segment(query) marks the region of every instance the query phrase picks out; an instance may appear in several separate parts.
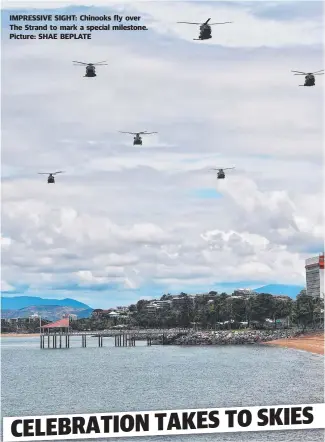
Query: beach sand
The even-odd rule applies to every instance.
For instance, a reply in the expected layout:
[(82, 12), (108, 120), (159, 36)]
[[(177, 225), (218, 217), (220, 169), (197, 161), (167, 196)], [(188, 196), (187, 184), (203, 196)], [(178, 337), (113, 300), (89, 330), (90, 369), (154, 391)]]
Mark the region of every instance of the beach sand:
[(323, 333), (319, 333), (311, 335), (303, 335), (299, 337), (295, 338), (282, 339), (271, 341), (263, 343), (266, 345), (274, 345), (289, 348), (306, 351), (317, 354), (324, 355), (324, 331)]

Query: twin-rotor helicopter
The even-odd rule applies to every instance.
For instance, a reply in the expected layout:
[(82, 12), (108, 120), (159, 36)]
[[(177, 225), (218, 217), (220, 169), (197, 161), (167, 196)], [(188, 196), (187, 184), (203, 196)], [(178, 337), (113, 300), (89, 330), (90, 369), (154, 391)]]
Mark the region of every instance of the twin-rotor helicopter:
[(102, 66), (107, 65), (107, 62), (105, 61), (93, 63), (88, 63), (77, 61), (73, 61), (74, 65), (77, 66), (85, 66), (86, 68), (86, 72), (84, 76), (89, 78), (96, 77), (97, 75), (95, 66)]
[(234, 22), (225, 22), (209, 23), (210, 19), (212, 18), (208, 18), (204, 23), (190, 22), (178, 22), (176, 23), (183, 24), (190, 24), (199, 25), (199, 37), (197, 38), (192, 39), (195, 40), (207, 40), (212, 38), (212, 31), (211, 26), (214, 25), (219, 25), (232, 23)]
[(315, 75), (322, 75), (324, 74), (324, 70), (320, 70), (312, 73), (307, 73), (299, 71), (290, 71), (294, 73), (294, 75), (304, 75), (305, 77), (305, 79), (304, 84), (298, 86), (305, 86), (309, 87), (311, 86), (315, 86)]
[[(212, 31), (211, 26), (214, 25), (229, 24), (234, 22), (223, 22), (209, 23), (212, 18), (208, 18), (204, 23), (190, 22), (176, 22), (182, 24), (190, 24), (199, 25), (200, 27), (199, 37), (192, 40), (207, 40), (212, 38)], [(89, 63), (77, 61), (73, 61), (74, 64), (80, 66), (85, 66), (86, 70), (84, 77), (92, 78), (97, 76), (95, 66), (102, 66), (107, 65), (107, 62), (105, 61), (93, 63)], [(300, 85), (308, 87), (315, 86), (315, 75), (323, 75), (325, 70), (320, 70), (312, 73), (308, 73), (299, 71), (290, 71), (297, 75), (304, 75), (305, 79), (304, 84)], [(142, 139), (141, 135), (148, 135), (158, 133), (156, 132), (149, 132), (145, 131), (141, 132), (124, 132), (120, 131), (120, 133), (130, 134), (134, 135), (133, 145), (142, 145)], [(235, 169), (233, 168), (218, 168), (210, 169), (218, 171), (217, 176), (218, 179), (225, 179), (225, 170)], [(55, 183), (54, 175), (61, 173), (64, 173), (64, 171), (59, 171), (52, 173), (38, 173), (48, 175), (47, 183)]]
[(230, 167), (232, 168), (214, 168), (210, 170), (214, 170), (218, 171), (217, 175), (217, 179), (225, 179), (225, 173), (224, 171), (226, 170), (235, 169), (235, 167)]
[(128, 132), (118, 131), (121, 133), (129, 134), (134, 135), (133, 145), (142, 145), (142, 139), (141, 135), (146, 135), (155, 134), (158, 132), (148, 132), (146, 131), (134, 133), (135, 132)]
[(57, 171), (53, 173), (40, 173), (38, 174), (44, 175), (48, 175), (47, 183), (52, 184), (50, 183), (55, 183), (55, 180), (54, 175), (61, 173), (64, 173), (64, 171)]

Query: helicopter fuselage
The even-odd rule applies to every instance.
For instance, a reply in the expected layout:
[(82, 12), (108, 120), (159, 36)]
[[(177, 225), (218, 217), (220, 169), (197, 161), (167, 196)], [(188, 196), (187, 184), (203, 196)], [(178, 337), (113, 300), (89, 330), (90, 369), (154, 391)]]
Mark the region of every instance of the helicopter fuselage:
[(50, 183), (55, 183), (55, 180), (53, 176), (49, 176), (47, 182)]
[(315, 79), (314, 75), (310, 74), (311, 75), (306, 75), (305, 77), (305, 81), (304, 86), (315, 86)]
[(142, 138), (140, 136), (136, 135), (134, 138), (133, 145), (142, 145)]
[(94, 66), (87, 66), (86, 68), (86, 72), (85, 77), (96, 77), (96, 73), (95, 68)]
[(212, 33), (211, 28), (210, 26), (206, 24), (202, 24), (200, 27), (199, 41), (200, 40), (204, 40), (212, 38)]

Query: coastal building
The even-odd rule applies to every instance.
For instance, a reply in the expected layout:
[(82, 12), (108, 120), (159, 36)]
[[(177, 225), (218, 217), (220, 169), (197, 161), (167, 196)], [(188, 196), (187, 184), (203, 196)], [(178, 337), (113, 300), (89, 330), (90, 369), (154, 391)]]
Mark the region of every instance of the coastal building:
[(102, 316), (103, 312), (103, 310), (101, 309), (94, 309), (92, 313), (92, 317), (97, 318), (101, 316)]
[(285, 301), (287, 301), (291, 299), (289, 296), (285, 295), (273, 295), (274, 298), (277, 299)]
[(307, 259), (305, 262), (306, 278), (306, 291), (307, 295), (316, 298), (324, 298), (324, 254), (320, 254), (319, 256)]
[(233, 291), (233, 296), (241, 297), (245, 296), (245, 297), (257, 295), (255, 294), (257, 293), (252, 290), (247, 288), (241, 288)]
[(156, 301), (155, 300), (155, 304), (158, 308), (167, 309), (171, 307), (171, 305), (172, 301), (168, 300), (166, 300), (160, 301), (162, 300), (158, 301), (160, 300)]
[(36, 313), (31, 315), (30, 314), (29, 319), (30, 321), (39, 320), (40, 318), (40, 316)]
[(156, 305), (156, 301), (154, 302), (152, 302), (146, 305), (146, 307), (145, 307), (147, 311), (147, 313), (151, 314), (155, 314), (159, 308), (157, 304)]
[(107, 315), (111, 318), (116, 318), (120, 316), (119, 313), (115, 312), (117, 311), (112, 311)]
[(195, 295), (190, 295), (186, 296), (179, 296), (173, 297), (172, 302), (172, 306), (176, 308), (180, 308), (184, 306), (186, 306), (189, 301), (193, 304), (194, 304), (195, 300)]

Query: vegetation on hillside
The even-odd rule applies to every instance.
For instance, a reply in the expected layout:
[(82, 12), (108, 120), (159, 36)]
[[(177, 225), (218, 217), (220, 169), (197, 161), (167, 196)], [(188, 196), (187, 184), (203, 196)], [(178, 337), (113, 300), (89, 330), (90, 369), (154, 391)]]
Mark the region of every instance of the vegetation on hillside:
[[(283, 320), (289, 326), (297, 326), (302, 328), (311, 327), (320, 327), (323, 323), (324, 300), (320, 299), (313, 299), (303, 293), (297, 296), (297, 300), (278, 298), (269, 294), (260, 294), (245, 298), (232, 297), (224, 293), (219, 295), (214, 292), (210, 292), (210, 297), (198, 296), (194, 302), (185, 292), (179, 296), (184, 300), (178, 307), (162, 308), (153, 313), (148, 311), (147, 307), (150, 301), (142, 300), (133, 305), (129, 306), (129, 313), (120, 314), (118, 318), (110, 318), (104, 314), (97, 318), (82, 319), (75, 321), (71, 324), (74, 330), (104, 330), (117, 325), (146, 328), (198, 328), (202, 329), (213, 328), (224, 328), (235, 329), (242, 326), (262, 328), (267, 320), (271, 320), (276, 328), (278, 320)], [(172, 300), (171, 295), (164, 295), (160, 300)]]

